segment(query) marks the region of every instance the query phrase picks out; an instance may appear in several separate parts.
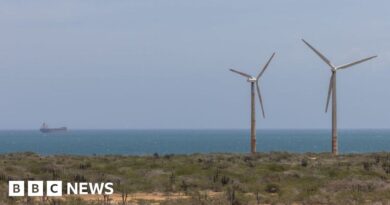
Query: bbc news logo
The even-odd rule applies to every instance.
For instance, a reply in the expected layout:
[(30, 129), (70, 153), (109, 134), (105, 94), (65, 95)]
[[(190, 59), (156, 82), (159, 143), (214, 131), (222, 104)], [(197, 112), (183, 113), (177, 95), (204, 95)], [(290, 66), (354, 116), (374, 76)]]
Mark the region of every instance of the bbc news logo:
[[(27, 196), (63, 196), (63, 185), (62, 181), (46, 181), (46, 186), (44, 186), (44, 181), (27, 181), (27, 187), (24, 186), (26, 185), (25, 181), (9, 181), (9, 196), (16, 197), (21, 196), (19, 197), (25, 196), (27, 190)], [(78, 183), (66, 183), (66, 195), (111, 195), (114, 194), (113, 183), (109, 182), (105, 183), (95, 183), (82, 182)]]

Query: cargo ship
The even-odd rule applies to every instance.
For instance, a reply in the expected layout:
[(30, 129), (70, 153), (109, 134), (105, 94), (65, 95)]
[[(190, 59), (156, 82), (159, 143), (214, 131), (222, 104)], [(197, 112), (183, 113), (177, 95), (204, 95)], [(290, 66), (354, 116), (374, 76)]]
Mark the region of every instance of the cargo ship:
[(62, 132), (66, 132), (67, 131), (67, 127), (51, 128), (50, 129), (46, 123), (43, 123), (40, 129), (41, 132), (44, 133)]

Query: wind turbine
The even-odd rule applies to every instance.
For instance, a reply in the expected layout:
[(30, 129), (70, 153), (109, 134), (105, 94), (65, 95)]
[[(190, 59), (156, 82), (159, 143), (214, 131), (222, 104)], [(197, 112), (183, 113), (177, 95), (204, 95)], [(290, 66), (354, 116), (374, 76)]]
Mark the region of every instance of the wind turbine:
[(259, 85), (259, 80), (267, 68), (273, 58), (275, 54), (276, 53), (273, 53), (259, 74), (255, 77), (254, 77), (250, 75), (233, 69), (229, 69), (231, 71), (242, 76), (246, 77), (248, 82), (251, 84), (251, 137), (251, 152), (252, 154), (256, 153), (256, 129), (255, 110), (255, 85), (256, 83), (256, 88), (260, 104), (262, 111), (262, 115), (265, 119), (265, 115), (262, 98)]
[(336, 89), (336, 75), (338, 70), (344, 69), (363, 62), (367, 61), (376, 57), (378, 56), (375, 56), (377, 55), (366, 58), (350, 63), (339, 66), (334, 66), (326, 57), (307, 42), (303, 39), (301, 40), (322, 59), (331, 69), (332, 74), (331, 75), (328, 92), (325, 111), (326, 113), (328, 110), (330, 98), (332, 98), (332, 154), (337, 156), (338, 152), (338, 146), (337, 139), (338, 135), (337, 130), (337, 103), (336, 98), (337, 100)]

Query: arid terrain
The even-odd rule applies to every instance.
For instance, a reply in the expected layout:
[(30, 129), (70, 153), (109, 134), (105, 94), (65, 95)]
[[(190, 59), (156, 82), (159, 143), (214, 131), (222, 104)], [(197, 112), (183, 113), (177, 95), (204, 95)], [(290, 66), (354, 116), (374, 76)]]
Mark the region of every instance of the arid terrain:
[[(386, 153), (356, 154), (333, 156), (327, 153), (320, 154), (310, 153), (302, 154), (280, 153), (260, 153), (255, 155), (237, 154), (212, 154), (168, 155), (132, 156), (43, 156), (33, 153), (15, 153), (0, 155), (0, 204), (140, 204), (183, 205), (190, 204), (197, 205), (232, 204), (236, 205), (255, 204), (390, 204), (390, 154)], [(61, 180), (65, 182), (113, 182), (115, 193), (109, 196), (95, 195), (52, 197), (8, 197), (8, 180)]]

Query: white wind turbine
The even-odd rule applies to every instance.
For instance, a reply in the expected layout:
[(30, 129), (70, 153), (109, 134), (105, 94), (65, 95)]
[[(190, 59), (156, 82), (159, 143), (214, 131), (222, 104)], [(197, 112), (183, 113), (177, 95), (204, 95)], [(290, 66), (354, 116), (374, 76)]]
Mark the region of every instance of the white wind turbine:
[(339, 66), (334, 66), (326, 57), (307, 42), (303, 39), (301, 40), (322, 59), (331, 69), (332, 74), (330, 80), (327, 99), (326, 105), (325, 112), (327, 112), (329, 105), (330, 98), (332, 98), (332, 154), (337, 155), (338, 153), (338, 146), (337, 139), (338, 135), (337, 130), (337, 104), (336, 97), (337, 99), (336, 90), (336, 74), (338, 70), (347, 68), (360, 63), (367, 61), (376, 57), (378, 56), (375, 56), (377, 55), (366, 58), (350, 63)]
[(260, 73), (255, 77), (254, 77), (250, 75), (233, 69), (230, 69), (230, 71), (234, 72), (247, 78), (247, 82), (251, 83), (251, 137), (251, 152), (252, 154), (256, 153), (256, 129), (255, 110), (255, 83), (259, 100), (262, 111), (262, 115), (264, 119), (265, 115), (262, 98), (259, 85), (259, 80), (262, 75), (267, 68), (273, 58), (275, 54), (274, 52), (265, 65)]

